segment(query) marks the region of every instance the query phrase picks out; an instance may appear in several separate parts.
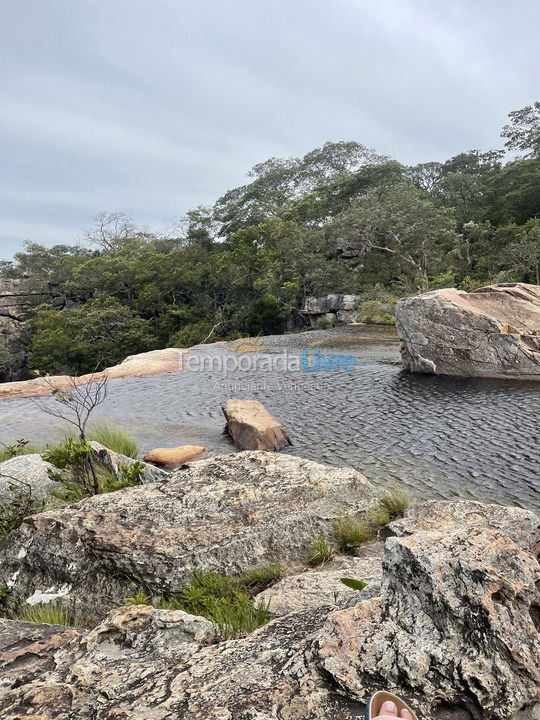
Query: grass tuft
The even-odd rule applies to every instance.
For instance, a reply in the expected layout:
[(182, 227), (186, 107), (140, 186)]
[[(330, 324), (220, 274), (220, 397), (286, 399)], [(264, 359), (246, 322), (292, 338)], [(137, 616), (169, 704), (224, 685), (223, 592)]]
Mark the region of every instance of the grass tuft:
[(311, 566), (317, 566), (325, 564), (329, 560), (330, 560), (334, 552), (332, 547), (328, 541), (322, 536), (318, 536), (312, 540), (308, 548), (306, 559), (307, 563)]
[(238, 577), (239, 582), (245, 589), (248, 594), (252, 596), (255, 595), (281, 580), (285, 574), (285, 567), (282, 563), (276, 562), (257, 566), (248, 570)]
[(337, 544), (340, 550), (346, 553), (353, 553), (363, 543), (375, 537), (376, 531), (373, 525), (368, 518), (364, 519), (360, 519), (353, 516), (347, 516), (337, 520), (335, 524), (335, 532)]
[(33, 605), (24, 604), (14, 618), (20, 620), (27, 622), (75, 627), (81, 627), (82, 625), (79, 619), (75, 614), (57, 602), (52, 602), (48, 603), (41, 603)]
[(381, 500), (381, 505), (388, 514), (390, 522), (395, 519), (401, 517), (410, 506), (412, 501), (411, 497), (407, 491), (396, 483), (388, 487)]
[(120, 429), (107, 424), (100, 424), (90, 427), (88, 434), (88, 439), (98, 442), (114, 452), (121, 454), (134, 459), (137, 459), (140, 453), (138, 443), (124, 431)]

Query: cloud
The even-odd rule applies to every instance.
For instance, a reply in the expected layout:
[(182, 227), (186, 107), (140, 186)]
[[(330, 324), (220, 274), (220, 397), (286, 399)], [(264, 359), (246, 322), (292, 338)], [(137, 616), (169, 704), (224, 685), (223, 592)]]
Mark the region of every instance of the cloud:
[(75, 239), (98, 211), (117, 209), (131, 214), (142, 225), (157, 226), (199, 204), (210, 203), (226, 190), (243, 182), (250, 167), (272, 155), (300, 155), (328, 140), (355, 139), (408, 163), (446, 158), (465, 149), (500, 146), (499, 133), (509, 111), (537, 99), (537, 74), (540, 52), (536, 38), (540, 10), (535, 0), (522, 0), (513, 14), (501, 0), (436, 4), (426, 0), (273, 0), (198, 1), (176, 0), (76, 0), (30, 0), (6, 5), (0, 36), (2, 59), (0, 119), (2, 164), (0, 170), (0, 256), (8, 256), (26, 237), (45, 243)]

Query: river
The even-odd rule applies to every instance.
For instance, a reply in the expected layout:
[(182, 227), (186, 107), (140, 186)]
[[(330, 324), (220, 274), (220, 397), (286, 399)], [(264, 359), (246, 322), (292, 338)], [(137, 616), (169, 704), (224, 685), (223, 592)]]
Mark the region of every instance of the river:
[[(539, 433), (540, 383), (414, 375), (402, 371), (397, 340), (393, 329), (352, 327), (260, 339), (261, 351), (237, 356), (227, 349), (210, 346), (193, 352), (202, 366), (201, 357), (212, 358), (217, 368), (194, 368), (155, 377), (119, 379), (110, 382), (107, 402), (96, 411), (96, 418), (120, 426), (137, 438), (143, 451), (157, 446), (204, 445), (211, 454), (234, 450), (223, 430), (222, 402), (233, 396), (260, 400), (285, 426), (294, 444), (289, 453), (330, 464), (355, 466), (377, 485), (399, 481), (418, 499), (464, 497), (517, 505), (540, 511), (540, 464)], [(0, 400), (0, 442), (23, 438), (36, 442), (52, 442), (61, 436), (62, 422), (46, 415), (40, 406), (56, 402), (52, 398)], [(327, 355), (353, 356), (337, 369), (309, 370), (318, 364), (328, 363)], [(230, 365), (241, 357), (245, 367), (220, 368), (228, 356)], [(303, 350), (305, 368), (300, 367)]]

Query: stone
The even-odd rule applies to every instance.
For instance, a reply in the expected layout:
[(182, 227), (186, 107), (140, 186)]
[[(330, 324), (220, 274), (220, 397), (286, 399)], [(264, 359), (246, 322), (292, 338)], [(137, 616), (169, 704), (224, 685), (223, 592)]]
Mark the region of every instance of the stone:
[(226, 430), (238, 447), (243, 450), (269, 450), (280, 451), (292, 443), (281, 425), (264, 407), (260, 402), (253, 400), (230, 399), (221, 407), (226, 419)]
[(449, 375), (506, 378), (540, 379), (540, 286), (517, 283), (502, 283), (481, 288), (470, 293), (454, 289), (443, 289), (400, 300), (396, 307), (397, 331), (402, 343), (402, 356), (406, 368), (414, 372)]
[[(88, 444), (92, 450), (92, 454), (96, 461), (110, 470), (117, 479), (121, 479), (122, 468), (127, 468), (137, 461), (120, 453), (113, 451), (96, 441), (90, 441)], [(141, 479), (142, 483), (149, 483), (167, 480), (168, 476), (167, 472), (147, 463), (142, 462), (142, 472)]]
[[(534, 720), (540, 700), (540, 569), (536, 556), (519, 546), (499, 528), (450, 527), (386, 540), (382, 565), (383, 573), (380, 595), (349, 605), (349, 601), (279, 616), (244, 638), (209, 645), (209, 629), (199, 618), (172, 619), (171, 611), (159, 611), (146, 606), (116, 609), (96, 628), (39, 650), (48, 660), (40, 664), (26, 654), (15, 681), (13, 655), (0, 658), (0, 715), (7, 720), (29, 717), (51, 720), (247, 720), (358, 720), (372, 691), (384, 688), (396, 692), (411, 704), (421, 717), (449, 720)], [(29, 646), (32, 635), (43, 630), (15, 627), (16, 642)], [(269, 455), (281, 461), (285, 456)]]
[(23, 495), (31, 498), (30, 506), (36, 511), (41, 510), (43, 505), (52, 495), (59, 484), (50, 477), (50, 472), (58, 472), (54, 466), (45, 460), (38, 454), (29, 454), (17, 456), (0, 463), (0, 502), (6, 503), (18, 496)]
[(309, 297), (305, 299), (300, 313), (309, 319), (312, 327), (317, 327), (321, 319), (323, 319), (331, 324), (339, 323), (344, 324), (355, 322), (355, 311), (358, 305), (361, 301), (361, 296), (352, 294), (328, 294), (330, 295), (319, 297)]
[(486, 504), (469, 500), (449, 501), (437, 500), (419, 504), (414, 504), (405, 511), (404, 517), (394, 521), (383, 530), (382, 534), (386, 536), (392, 535), (402, 537), (426, 531), (454, 531), (459, 528), (465, 529), (469, 528), (474, 529), (483, 528), (501, 531), (524, 550), (537, 555), (540, 551), (540, 517), (534, 513), (518, 507), (508, 507), (495, 504)]
[(205, 452), (205, 448), (201, 446), (196, 446), (186, 445), (173, 448), (157, 448), (146, 453), (144, 457), (145, 462), (169, 468), (176, 468), (183, 464), (197, 459)]
[[(378, 590), (382, 574), (381, 555), (383, 546), (377, 542), (377, 554), (364, 557), (341, 557), (339, 562), (331, 561), (320, 568), (307, 570), (301, 573), (287, 576), (277, 583), (258, 594), (255, 599), (256, 604), (264, 606), (277, 615), (284, 615), (292, 612), (309, 611), (346, 602), (357, 602), (367, 596), (372, 586)], [(343, 577), (359, 580), (369, 584), (363, 591), (355, 591), (340, 582)]]
[(7, 606), (14, 607), (30, 598), (34, 601), (60, 596), (93, 622), (100, 620), (109, 609), (142, 587), (158, 594), (176, 592), (185, 585), (192, 569), (201, 568), (234, 575), (260, 564), (277, 561), (291, 565), (303, 563), (307, 546), (314, 536), (331, 534), (337, 517), (354, 514), (360, 517), (378, 501), (378, 492), (361, 474), (352, 469), (324, 466), (305, 459), (265, 452), (240, 452), (199, 461), (171, 474), (167, 482), (136, 486), (82, 500), (77, 504), (31, 516), (0, 545), (0, 580), (11, 588)]

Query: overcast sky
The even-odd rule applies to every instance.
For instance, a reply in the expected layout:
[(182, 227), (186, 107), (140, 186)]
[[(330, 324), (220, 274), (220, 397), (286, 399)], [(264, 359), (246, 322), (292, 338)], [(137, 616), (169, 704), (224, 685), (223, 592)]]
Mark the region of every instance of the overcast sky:
[(426, 0), (80, 0), (3, 0), (0, 36), (0, 257), (9, 257), (27, 239), (47, 244), (75, 242), (97, 212), (118, 210), (131, 214), (138, 223), (161, 230), (191, 207), (212, 202), (227, 189), (242, 183), (250, 166), (271, 156), (301, 155), (328, 140), (356, 140), (407, 163), (442, 160), (465, 149), (499, 147), (499, 133), (508, 112), (540, 98), (540, 3), (536, 0), (455, 0), (443, 3)]

